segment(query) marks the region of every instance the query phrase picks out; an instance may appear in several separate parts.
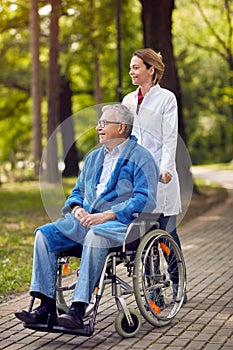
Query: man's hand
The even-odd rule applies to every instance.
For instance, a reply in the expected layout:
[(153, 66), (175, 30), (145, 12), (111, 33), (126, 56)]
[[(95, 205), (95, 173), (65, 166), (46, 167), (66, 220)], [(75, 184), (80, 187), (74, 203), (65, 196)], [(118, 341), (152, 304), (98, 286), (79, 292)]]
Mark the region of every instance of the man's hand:
[(77, 206), (73, 208), (72, 213), (79, 221), (87, 215), (88, 213), (85, 209), (79, 206)]
[(105, 222), (109, 220), (113, 220), (117, 218), (116, 217), (113, 211), (111, 210), (100, 213), (88, 214), (84, 216), (80, 219), (80, 222), (83, 226), (88, 228), (94, 225), (97, 225)]

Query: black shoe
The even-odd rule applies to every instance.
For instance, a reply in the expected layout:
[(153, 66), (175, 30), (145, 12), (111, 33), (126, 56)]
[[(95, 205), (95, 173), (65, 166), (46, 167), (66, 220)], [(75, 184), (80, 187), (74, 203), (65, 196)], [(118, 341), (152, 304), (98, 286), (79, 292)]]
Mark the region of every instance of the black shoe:
[(83, 317), (79, 311), (75, 308), (71, 307), (68, 312), (68, 314), (64, 314), (59, 317), (57, 321), (59, 326), (61, 326), (65, 328), (79, 329), (83, 329), (84, 325), (83, 324)]
[(48, 321), (51, 325), (51, 323), (55, 324), (57, 318), (56, 311), (49, 313), (46, 307), (41, 305), (32, 312), (24, 311), (26, 310), (17, 311), (15, 314), (16, 317), (23, 322), (29, 324), (48, 324)]

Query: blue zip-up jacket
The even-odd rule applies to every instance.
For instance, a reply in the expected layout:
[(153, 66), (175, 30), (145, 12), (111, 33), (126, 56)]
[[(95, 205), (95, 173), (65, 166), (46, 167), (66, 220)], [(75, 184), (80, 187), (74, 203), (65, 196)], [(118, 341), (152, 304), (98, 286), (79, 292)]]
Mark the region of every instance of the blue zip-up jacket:
[[(51, 225), (55, 225), (57, 230), (69, 238), (80, 243), (88, 230), (80, 225), (79, 221), (70, 213), (74, 205), (80, 205), (90, 213), (102, 212), (108, 210), (113, 210), (116, 216), (117, 220), (111, 220), (91, 227), (95, 233), (115, 241), (122, 244), (129, 224), (135, 219), (134, 213), (152, 212), (156, 205), (156, 193), (159, 173), (158, 168), (153, 159), (149, 151), (137, 144), (136, 137), (132, 136), (122, 151), (105, 189), (100, 196), (96, 197), (96, 187), (98, 183), (101, 175), (104, 158), (104, 146), (90, 153), (85, 160), (82, 171), (72, 192), (66, 201), (62, 211), (65, 218), (59, 220), (52, 224), (48, 224), (38, 228), (47, 236), (45, 231), (52, 229)], [(52, 251), (52, 239), (49, 246)]]

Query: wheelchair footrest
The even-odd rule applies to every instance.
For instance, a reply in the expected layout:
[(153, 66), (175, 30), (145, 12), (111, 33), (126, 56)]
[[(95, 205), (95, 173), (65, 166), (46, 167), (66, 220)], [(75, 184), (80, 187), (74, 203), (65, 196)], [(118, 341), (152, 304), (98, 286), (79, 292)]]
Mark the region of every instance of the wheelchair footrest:
[(37, 331), (55, 333), (61, 333), (68, 334), (85, 336), (89, 337), (90, 336), (94, 333), (94, 329), (91, 328), (90, 325), (84, 325), (84, 328), (77, 329), (69, 328), (62, 327), (57, 325), (39, 324), (31, 324), (25, 323), (22, 325), (26, 328), (31, 329)]

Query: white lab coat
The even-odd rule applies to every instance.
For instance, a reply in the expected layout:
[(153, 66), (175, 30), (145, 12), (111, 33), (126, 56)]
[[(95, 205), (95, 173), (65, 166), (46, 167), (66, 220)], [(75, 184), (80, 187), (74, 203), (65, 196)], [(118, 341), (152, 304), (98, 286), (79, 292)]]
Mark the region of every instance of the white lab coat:
[(175, 162), (178, 131), (178, 122), (177, 103), (175, 95), (170, 91), (161, 87), (157, 84), (156, 86), (152, 87), (144, 97), (138, 113), (136, 115), (138, 89), (135, 91), (125, 96), (122, 103), (126, 105), (133, 112), (135, 117), (134, 122), (133, 133), (138, 139), (138, 143), (147, 148), (152, 154), (160, 170), (160, 172), (167, 171), (171, 174), (172, 178), (168, 184), (159, 183), (157, 191), (157, 205), (154, 211), (156, 213), (162, 213), (166, 216), (179, 214), (181, 211), (180, 186)]

